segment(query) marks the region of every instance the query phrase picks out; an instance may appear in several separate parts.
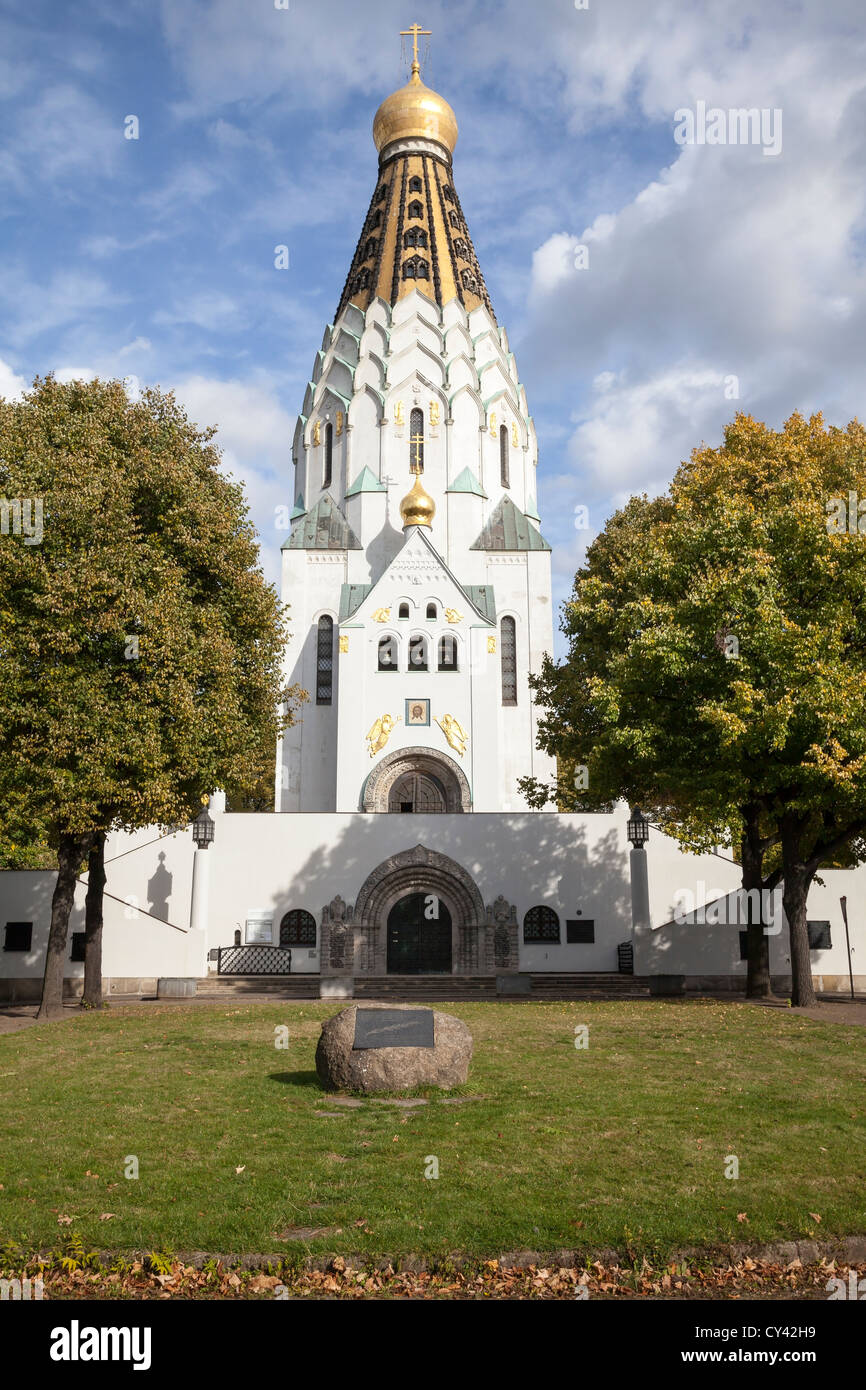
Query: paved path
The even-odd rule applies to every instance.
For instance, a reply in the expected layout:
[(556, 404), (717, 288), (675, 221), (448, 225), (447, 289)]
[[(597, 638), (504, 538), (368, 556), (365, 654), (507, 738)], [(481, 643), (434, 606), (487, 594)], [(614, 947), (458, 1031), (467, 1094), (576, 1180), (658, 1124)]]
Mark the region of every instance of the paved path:
[(800, 1015), (816, 1021), (840, 1024), (866, 1026), (866, 998), (860, 997), (853, 1000), (849, 998), (821, 999), (815, 1006), (806, 1008), (794, 1007), (788, 1008), (783, 1001), (745, 1001), (756, 1007), (778, 1008), (786, 1014), (794, 1016)]

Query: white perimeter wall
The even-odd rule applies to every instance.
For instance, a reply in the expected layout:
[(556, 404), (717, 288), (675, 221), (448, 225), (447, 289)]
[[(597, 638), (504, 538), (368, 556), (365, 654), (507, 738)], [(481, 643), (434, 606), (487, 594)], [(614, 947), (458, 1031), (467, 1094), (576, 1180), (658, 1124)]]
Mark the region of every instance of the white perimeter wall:
[[(518, 908), (521, 970), (534, 972), (615, 971), (617, 944), (631, 938), (631, 902), (625, 805), (610, 815), (560, 815), (553, 813), (479, 813), (433, 816), (344, 813), (233, 815), (219, 811), (217, 797), (210, 806), (215, 822), (215, 845), (203, 852), (209, 867), (209, 908), (206, 934), (188, 934), (194, 848), (189, 830), (162, 837), (153, 830), (109, 837), (103, 961), (105, 976), (124, 978), (203, 974), (206, 949), (233, 944), (236, 928), (245, 940), (247, 919), (270, 915), (276, 942), (281, 916), (291, 908), (307, 909), (320, 927), (323, 907), (338, 894), (353, 904), (366, 877), (389, 856), (420, 844), (454, 859), (473, 876), (486, 906), (501, 894)], [(721, 855), (686, 856), (673, 840), (651, 830), (648, 855), (651, 930), (638, 932), (635, 941), (635, 974), (745, 975), (745, 962), (739, 961), (739, 927), (671, 921), (685, 891), (693, 893), (696, 907), (736, 890), (739, 868)], [(809, 919), (831, 921), (831, 950), (812, 952), (813, 975), (847, 979), (848, 963), (839, 897), (846, 894), (855, 976), (866, 977), (866, 866), (856, 870), (825, 871), (809, 898)], [(33, 921), (33, 949), (25, 954), (0, 951), (0, 978), (42, 975), (55, 876), (52, 872), (0, 872), (0, 933), (7, 921)], [(524, 913), (537, 904), (549, 904), (560, 916), (561, 945), (522, 945)], [(582, 916), (595, 922), (594, 944), (566, 945), (566, 919)], [(770, 938), (772, 971), (783, 975), (791, 971), (786, 929)], [(292, 971), (319, 971), (319, 953), (294, 947)], [(84, 930), (84, 884), (78, 886), (70, 930)], [(81, 976), (84, 965), (69, 962), (67, 976)]]

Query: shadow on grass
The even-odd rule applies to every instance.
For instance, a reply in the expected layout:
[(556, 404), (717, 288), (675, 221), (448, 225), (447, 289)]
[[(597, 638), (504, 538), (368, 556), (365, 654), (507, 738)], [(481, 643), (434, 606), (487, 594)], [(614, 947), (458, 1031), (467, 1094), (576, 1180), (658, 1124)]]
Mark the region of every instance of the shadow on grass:
[(325, 1088), (323, 1087), (315, 1070), (311, 1071), (300, 1071), (273, 1073), (269, 1074), (269, 1079), (288, 1085), (315, 1088), (324, 1092)]

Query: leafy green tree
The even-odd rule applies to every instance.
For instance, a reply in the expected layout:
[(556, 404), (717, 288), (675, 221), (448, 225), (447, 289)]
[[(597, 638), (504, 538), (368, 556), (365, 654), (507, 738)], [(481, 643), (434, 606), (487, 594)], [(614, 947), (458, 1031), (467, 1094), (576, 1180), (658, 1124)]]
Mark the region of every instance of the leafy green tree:
[(259, 570), (256, 539), (240, 486), (221, 473), (212, 429), (197, 429), (170, 395), (152, 389), (132, 403), (117, 381), (62, 384), (47, 376), (19, 401), (0, 400), (0, 496), (21, 501), (42, 519), (39, 540), (20, 532), (0, 536), (0, 801), (7, 824), (19, 826), (32, 816), (56, 848), (58, 877), (54, 895), (40, 1017), (59, 1012), (68, 922), (77, 875), (108, 829), (185, 824), (199, 810), (201, 794), (219, 786), (240, 797), (261, 778), (263, 749), (281, 728), (281, 663), (286, 623), (276, 595)]
[[(590, 547), (564, 616), (570, 656), (561, 666), (548, 661), (532, 685), (544, 710), (539, 742), (567, 766), (586, 766), (594, 802), (622, 796), (652, 809), (663, 827), (696, 852), (722, 842), (739, 845), (744, 889), (784, 882), (783, 900), (790, 933), (794, 1002), (813, 1001), (806, 915), (807, 894), (820, 864), (843, 850), (858, 859), (866, 830), (866, 700), (866, 534), (858, 528), (859, 498), (866, 498), (866, 431), (856, 420), (843, 431), (794, 414), (778, 433), (742, 413), (727, 427), (722, 447), (696, 449), (661, 499), (633, 498)], [(759, 923), (749, 930), (749, 985), (752, 993), (767, 989), (767, 949)], [(575, 793), (561, 776), (552, 789), (529, 780), (523, 786), (536, 806), (552, 798), (573, 809), (586, 804), (586, 793)], [(845, 498), (846, 530), (833, 525)]]

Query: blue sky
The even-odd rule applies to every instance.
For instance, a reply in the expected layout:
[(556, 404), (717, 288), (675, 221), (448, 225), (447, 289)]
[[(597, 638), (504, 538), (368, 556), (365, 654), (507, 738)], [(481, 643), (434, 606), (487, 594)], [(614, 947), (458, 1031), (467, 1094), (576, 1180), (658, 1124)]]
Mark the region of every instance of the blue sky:
[[(264, 571), (276, 580), (279, 540), (274, 508), (292, 500), (291, 435), (314, 355), (335, 308), (377, 172), (370, 127), (378, 102), (405, 79), (398, 33), (416, 19), (434, 32), (424, 77), (453, 104), (460, 127), (454, 174), (499, 321), (507, 327), (539, 434), (541, 528), (554, 546), (555, 598), (566, 597), (585, 544), (630, 492), (662, 489), (694, 445), (718, 442), (724, 422), (740, 407), (777, 425), (796, 407), (840, 423), (864, 413), (866, 129), (866, 17), (861, 0), (800, 4), (784, 0), (593, 0), (582, 10), (571, 0), (393, 3), (389, 0), (290, 0), (286, 10), (267, 0), (0, 1), (0, 394), (14, 394), (36, 374), (127, 376), (173, 389), (199, 424), (217, 424), (227, 467), (244, 481), (261, 538)], [(782, 150), (776, 157), (753, 145), (677, 145), (675, 111), (710, 106), (782, 110)], [(590, 531), (575, 531), (574, 507), (589, 507)], [(289, 245), (290, 270), (273, 268), (277, 244)], [(123, 138), (128, 115), (139, 117), (139, 139)], [(577, 246), (587, 247), (588, 266), (574, 268)]]

